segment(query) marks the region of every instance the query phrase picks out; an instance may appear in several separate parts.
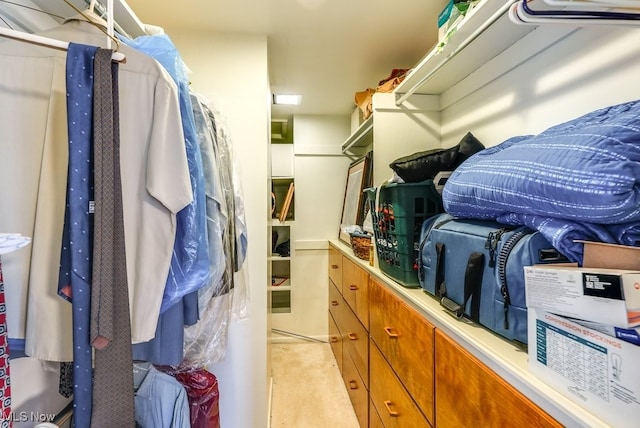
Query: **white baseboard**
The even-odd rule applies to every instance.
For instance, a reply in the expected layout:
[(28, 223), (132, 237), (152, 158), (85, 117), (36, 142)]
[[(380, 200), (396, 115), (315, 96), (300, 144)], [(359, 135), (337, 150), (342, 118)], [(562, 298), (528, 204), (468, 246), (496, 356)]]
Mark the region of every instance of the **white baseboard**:
[(307, 343), (311, 342), (328, 343), (329, 338), (327, 335), (323, 335), (305, 336), (290, 332), (276, 330), (272, 330), (272, 331), (269, 337), (269, 343)]
[(272, 408), (273, 388), (273, 378), (271, 375), (269, 378), (269, 385), (268, 404), (267, 425), (267, 428), (271, 428), (271, 416)]

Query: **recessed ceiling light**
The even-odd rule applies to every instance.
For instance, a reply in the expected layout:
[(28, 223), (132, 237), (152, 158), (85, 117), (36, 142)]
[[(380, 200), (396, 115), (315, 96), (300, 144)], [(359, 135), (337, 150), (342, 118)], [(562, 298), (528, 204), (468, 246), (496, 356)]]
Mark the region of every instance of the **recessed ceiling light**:
[(273, 103), (279, 105), (300, 105), (302, 96), (293, 94), (273, 94)]

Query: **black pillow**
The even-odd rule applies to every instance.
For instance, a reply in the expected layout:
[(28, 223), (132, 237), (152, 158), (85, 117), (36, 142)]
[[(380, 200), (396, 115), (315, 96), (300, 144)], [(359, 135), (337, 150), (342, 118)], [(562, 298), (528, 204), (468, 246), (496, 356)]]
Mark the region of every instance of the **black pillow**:
[(481, 142), (469, 131), (456, 146), (445, 149), (435, 149), (419, 152), (399, 158), (392, 162), (389, 166), (396, 174), (406, 182), (418, 182), (434, 178), (440, 171), (452, 171), (469, 157), (485, 148)]

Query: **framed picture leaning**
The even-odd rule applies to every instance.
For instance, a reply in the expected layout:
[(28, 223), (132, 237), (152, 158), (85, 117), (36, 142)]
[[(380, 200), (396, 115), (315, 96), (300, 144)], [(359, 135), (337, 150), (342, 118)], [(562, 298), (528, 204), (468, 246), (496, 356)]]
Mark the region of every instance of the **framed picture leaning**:
[(339, 239), (350, 246), (350, 239), (349, 234), (343, 231), (344, 227), (356, 225), (362, 226), (365, 214), (365, 197), (363, 190), (371, 185), (371, 163), (372, 153), (370, 152), (365, 156), (356, 160), (350, 164), (348, 171), (343, 202), (343, 206), (339, 234)]

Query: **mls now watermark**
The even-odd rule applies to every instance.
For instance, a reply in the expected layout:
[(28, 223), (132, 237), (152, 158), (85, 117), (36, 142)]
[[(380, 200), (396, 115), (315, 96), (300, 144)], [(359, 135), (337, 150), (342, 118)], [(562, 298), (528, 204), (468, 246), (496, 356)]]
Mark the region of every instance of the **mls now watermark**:
[(12, 412), (9, 417), (10, 422), (52, 422), (55, 418), (56, 414), (47, 414), (47, 413), (20, 411), (22, 412)]

